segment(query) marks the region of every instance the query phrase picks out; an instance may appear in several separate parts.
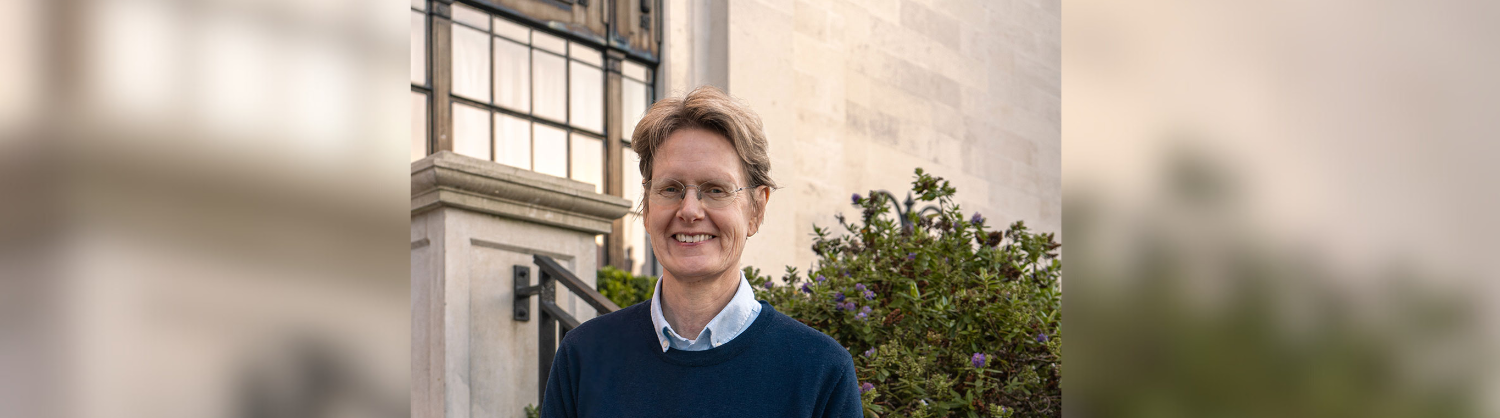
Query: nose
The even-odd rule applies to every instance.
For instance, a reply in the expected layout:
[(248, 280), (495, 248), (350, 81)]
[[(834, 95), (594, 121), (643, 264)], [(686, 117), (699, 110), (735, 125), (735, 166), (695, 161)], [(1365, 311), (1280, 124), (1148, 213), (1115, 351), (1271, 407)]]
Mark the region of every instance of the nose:
[(684, 195), (682, 201), (677, 211), (677, 217), (685, 221), (690, 222), (701, 220), (704, 216), (704, 211), (700, 198), (700, 193), (695, 192), (695, 189), (688, 189)]

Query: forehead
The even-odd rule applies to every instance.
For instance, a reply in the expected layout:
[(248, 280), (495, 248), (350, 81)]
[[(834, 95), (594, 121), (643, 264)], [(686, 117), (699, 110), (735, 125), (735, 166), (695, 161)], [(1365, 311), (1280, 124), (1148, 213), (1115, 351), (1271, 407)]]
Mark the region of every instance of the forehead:
[(741, 161), (729, 140), (723, 136), (704, 129), (691, 128), (677, 131), (666, 138), (653, 157), (652, 178), (670, 178), (688, 182), (697, 182), (715, 180), (725, 180), (738, 183), (743, 172)]

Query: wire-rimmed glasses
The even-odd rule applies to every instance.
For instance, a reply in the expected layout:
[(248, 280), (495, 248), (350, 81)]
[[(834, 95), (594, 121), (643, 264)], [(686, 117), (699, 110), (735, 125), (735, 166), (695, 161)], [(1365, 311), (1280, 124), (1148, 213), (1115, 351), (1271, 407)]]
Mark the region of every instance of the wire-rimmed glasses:
[(696, 188), (698, 201), (705, 207), (717, 209), (727, 206), (734, 201), (739, 191), (749, 188), (748, 186), (744, 187), (733, 188), (732, 183), (717, 181), (709, 181), (696, 185), (685, 185), (676, 179), (654, 179), (643, 182), (647, 190), (647, 195), (651, 205), (662, 207), (673, 207), (681, 203), (686, 195), (688, 188)]

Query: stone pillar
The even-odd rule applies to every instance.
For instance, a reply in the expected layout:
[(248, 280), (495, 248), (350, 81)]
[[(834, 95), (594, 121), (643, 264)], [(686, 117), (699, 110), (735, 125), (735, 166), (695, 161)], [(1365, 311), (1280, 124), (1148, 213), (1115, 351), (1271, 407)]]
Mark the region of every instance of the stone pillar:
[[(523, 407), (537, 402), (538, 321), (520, 322), (513, 319), (513, 265), (532, 265), (533, 254), (549, 255), (590, 285), (594, 285), (597, 253), (594, 236), (611, 232), (611, 223), (628, 212), (630, 202), (622, 198), (594, 193), (591, 185), (441, 151), (411, 164), (412, 415), (424, 418), (523, 417)], [(595, 317), (594, 310), (560, 285), (557, 303), (582, 322)], [(529, 311), (538, 312), (534, 297)], [(539, 277), (533, 264), (531, 277)]]

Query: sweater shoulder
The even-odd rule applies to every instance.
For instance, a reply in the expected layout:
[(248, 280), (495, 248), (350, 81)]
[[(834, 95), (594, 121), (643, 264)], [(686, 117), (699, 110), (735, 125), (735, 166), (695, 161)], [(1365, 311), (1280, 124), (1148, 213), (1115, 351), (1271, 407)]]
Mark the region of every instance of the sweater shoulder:
[(782, 313), (773, 309), (763, 309), (761, 315), (765, 319), (770, 320), (768, 332), (789, 352), (802, 353), (809, 360), (824, 364), (846, 364), (852, 368), (852, 358), (848, 350), (831, 337)]

